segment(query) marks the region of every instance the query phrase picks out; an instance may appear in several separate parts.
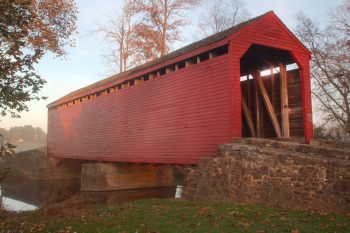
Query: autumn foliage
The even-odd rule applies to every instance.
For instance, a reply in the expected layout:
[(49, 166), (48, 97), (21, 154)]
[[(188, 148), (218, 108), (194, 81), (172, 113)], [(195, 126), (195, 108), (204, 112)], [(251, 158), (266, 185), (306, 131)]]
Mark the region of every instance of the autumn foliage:
[(198, 4), (199, 0), (126, 0), (121, 12), (114, 18), (112, 18), (106, 26), (100, 27), (98, 31), (103, 33), (107, 40), (115, 43), (116, 48), (113, 52), (112, 57), (117, 58), (116, 63), (120, 72), (127, 70), (127, 68), (132, 67), (163, 56), (170, 52), (172, 44), (181, 39), (181, 28), (186, 25), (189, 21), (186, 14), (191, 8)]
[(0, 3), (0, 100), (0, 112), (2, 116), (9, 114), (13, 117), (19, 117), (20, 112), (28, 110), (26, 103), (31, 100), (36, 99), (38, 100), (42, 98), (39, 93), (46, 81), (36, 74), (34, 66), (42, 57), (47, 52), (51, 52), (59, 56), (65, 55), (65, 45), (74, 45), (74, 40), (72, 36), (76, 33), (76, 17), (77, 11), (74, 0), (2, 0)]
[(169, 52), (171, 43), (172, 43), (180, 39), (180, 28), (186, 25), (187, 21), (184, 15), (184, 11), (189, 10), (198, 3), (198, 0), (135, 0), (134, 5), (134, 9), (136, 13), (141, 15), (143, 20), (136, 25), (135, 30), (141, 44), (144, 44), (149, 50), (152, 45), (154, 50), (153, 53), (156, 57), (160, 57)]

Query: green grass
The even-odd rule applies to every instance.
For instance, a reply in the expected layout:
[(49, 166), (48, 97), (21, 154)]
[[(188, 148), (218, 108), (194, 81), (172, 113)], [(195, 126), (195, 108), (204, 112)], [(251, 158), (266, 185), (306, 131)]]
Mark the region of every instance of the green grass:
[(85, 207), (76, 214), (71, 215), (53, 211), (49, 213), (42, 210), (24, 214), (10, 215), (12, 214), (5, 215), (0, 213), (0, 232), (75, 232), (79, 233), (116, 232), (136, 232), (140, 233), (145, 232), (208, 232), (212, 233), (237, 232), (287, 232), (291, 233), (304, 232), (350, 232), (350, 217), (346, 215), (336, 214), (327, 214), (315, 212), (306, 212), (285, 210), (257, 205), (217, 204), (198, 203), (181, 200), (143, 200), (121, 205), (92, 205)]

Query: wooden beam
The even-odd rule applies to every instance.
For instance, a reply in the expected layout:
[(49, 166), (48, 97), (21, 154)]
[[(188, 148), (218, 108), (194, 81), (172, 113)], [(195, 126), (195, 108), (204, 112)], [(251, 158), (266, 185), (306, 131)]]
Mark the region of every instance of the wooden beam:
[(262, 135), (262, 128), (261, 119), (262, 115), (260, 109), (261, 108), (260, 105), (259, 94), (257, 80), (253, 75), (254, 87), (254, 93), (255, 111), (256, 129), (256, 137), (260, 138)]
[(273, 69), (275, 68), (271, 65), (270, 70), (271, 87), (271, 100), (273, 107), (275, 103), (275, 98), (276, 100), (275, 95), (276, 97), (275, 92), (276, 88), (275, 81), (276, 80)]
[(247, 76), (247, 96), (248, 108), (251, 109), (252, 109), (251, 93), (251, 87), (249, 77), (249, 73)]
[(215, 53), (213, 52), (209, 52), (209, 59), (213, 59), (215, 57)]
[(280, 138), (281, 138), (281, 129), (275, 112), (268, 95), (266, 90), (263, 84), (263, 82), (260, 76), (260, 72), (256, 72), (255, 77), (257, 81), (258, 87), (264, 103), (273, 126), (277, 137)]
[(196, 63), (199, 64), (201, 61), (200, 57), (198, 56), (196, 59)]
[(177, 64), (179, 63), (175, 64), (175, 70), (176, 72), (179, 68), (179, 64)]
[(252, 119), (251, 113), (247, 104), (243, 95), (241, 96), (242, 106), (242, 107), (245, 118), (248, 125), (249, 130), (252, 137), (256, 137), (255, 131), (255, 127)]
[(279, 65), (280, 69), (280, 86), (281, 106), (281, 120), (282, 124), (281, 125), (282, 133), (282, 137), (286, 137), (286, 138), (290, 137), (289, 120), (289, 111), (288, 96), (288, 92), (287, 73), (286, 68), (284, 64), (280, 63)]

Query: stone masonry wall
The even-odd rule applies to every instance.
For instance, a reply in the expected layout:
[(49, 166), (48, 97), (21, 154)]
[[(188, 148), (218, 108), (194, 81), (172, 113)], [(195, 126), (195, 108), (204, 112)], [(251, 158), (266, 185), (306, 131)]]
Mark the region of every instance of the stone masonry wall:
[(317, 154), (296, 152), (295, 148), (291, 150), (280, 149), (269, 146), (255, 146), (251, 143), (234, 143), (219, 146), (218, 151), (219, 157), (203, 159), (197, 167), (188, 169), (185, 179), (183, 191), (184, 198), (194, 200), (221, 201), (245, 203), (258, 203), (286, 208), (307, 210), (314, 209), (326, 211), (350, 212), (350, 161), (345, 159), (326, 158)]

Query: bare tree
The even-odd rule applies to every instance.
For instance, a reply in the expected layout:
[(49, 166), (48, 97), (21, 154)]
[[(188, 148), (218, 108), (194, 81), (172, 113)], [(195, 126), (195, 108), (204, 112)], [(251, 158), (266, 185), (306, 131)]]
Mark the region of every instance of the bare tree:
[(214, 34), (229, 28), (249, 19), (251, 14), (245, 9), (243, 2), (239, 0), (206, 0), (204, 3), (206, 10), (205, 17), (202, 17), (201, 22), (198, 24), (205, 35), (209, 35)]
[(350, 35), (349, 31), (350, 19), (350, 0), (346, 0), (342, 5), (332, 10), (330, 13), (331, 24), (322, 31), (316, 23), (300, 12), (297, 16), (298, 23), (296, 33), (303, 43), (310, 49), (313, 54), (311, 65), (311, 74), (313, 87), (312, 94), (316, 99), (319, 106), (318, 110), (322, 113), (324, 124), (331, 124), (332, 127), (336, 126), (342, 129), (348, 138), (350, 134), (350, 53)]
[(180, 40), (180, 28), (188, 23), (184, 13), (189, 10), (198, 3), (199, 0), (135, 0), (134, 11), (138, 13), (138, 17), (142, 20), (137, 24), (135, 28), (138, 39), (138, 43), (137, 46), (143, 50), (145, 59), (154, 59), (163, 56), (168, 53), (173, 42)]
[(140, 64), (140, 61), (136, 51), (137, 49), (135, 45), (135, 27), (134, 12), (131, 7), (134, 1), (126, 0), (123, 7), (121, 11), (114, 16), (110, 17), (106, 25), (98, 27), (97, 32), (102, 34), (107, 41), (113, 45), (109, 50), (105, 57), (109, 63), (115, 64), (120, 73), (125, 71), (129, 68), (134, 66)]
[(116, 64), (120, 73), (132, 67), (148, 62), (166, 54), (170, 51), (171, 44), (180, 39), (180, 27), (185, 25), (188, 22), (183, 14), (187, 10), (192, 6), (196, 5), (199, 0), (125, 0), (123, 10), (115, 16), (110, 18), (107, 24), (103, 26), (99, 26), (97, 32), (102, 34), (107, 41), (114, 46), (109, 49), (109, 53), (105, 55), (108, 62)]

